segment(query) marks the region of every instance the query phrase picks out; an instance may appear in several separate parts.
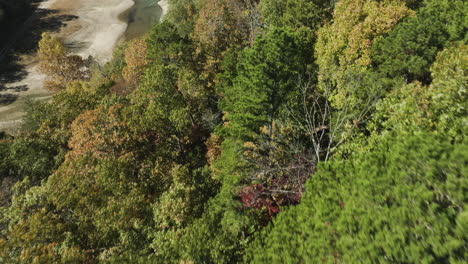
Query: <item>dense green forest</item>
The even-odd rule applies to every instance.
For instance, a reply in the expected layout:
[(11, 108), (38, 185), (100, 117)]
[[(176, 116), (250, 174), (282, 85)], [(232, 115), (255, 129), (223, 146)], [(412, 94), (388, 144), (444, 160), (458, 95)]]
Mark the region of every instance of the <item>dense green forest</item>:
[(51, 35), (44, 34), (38, 49), (41, 70), (48, 75), (47, 87), (56, 92), (51, 102), (31, 102), (20, 135), (0, 134), (0, 263), (468, 263), (468, 142), (465, 136), (468, 131), (468, 30), (468, 5), (463, 0), (170, 0), (169, 12), (148, 34), (117, 47), (112, 61), (103, 66), (70, 54), (62, 43)]

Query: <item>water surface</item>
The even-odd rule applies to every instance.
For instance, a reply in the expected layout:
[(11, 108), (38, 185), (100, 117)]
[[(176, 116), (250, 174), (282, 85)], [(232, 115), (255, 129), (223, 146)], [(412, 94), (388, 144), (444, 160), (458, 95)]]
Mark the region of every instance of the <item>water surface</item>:
[(158, 22), (160, 18), (162, 13), (162, 9), (158, 4), (159, 0), (134, 0), (135, 4), (131, 9), (123, 13), (121, 17), (122, 20), (128, 22), (128, 26), (126, 31), (123, 37), (126, 40), (130, 40), (140, 36), (150, 31), (152, 25)]

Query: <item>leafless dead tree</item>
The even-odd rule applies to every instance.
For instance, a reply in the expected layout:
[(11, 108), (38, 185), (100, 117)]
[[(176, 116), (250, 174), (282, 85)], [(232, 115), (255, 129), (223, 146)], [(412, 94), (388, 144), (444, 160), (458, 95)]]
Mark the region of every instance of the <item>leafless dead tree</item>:
[(261, 20), (261, 16), (258, 7), (258, 1), (252, 0), (245, 0), (245, 4), (247, 11), (246, 17), (249, 29), (249, 40), (250, 46), (253, 46), (255, 40), (260, 33), (260, 30), (262, 26)]
[[(326, 83), (320, 89), (311, 81), (303, 78), (299, 78), (298, 84), (300, 91), (300, 112), (288, 109), (289, 116), (294, 121), (294, 125), (301, 131), (308, 136), (313, 146), (313, 152), (317, 161), (327, 162), (331, 156), (346, 139), (343, 134), (347, 127), (356, 128), (362, 123), (367, 120), (369, 112), (374, 106), (378, 98), (377, 94), (368, 95), (367, 97), (358, 99), (349, 97), (345, 101), (339, 108), (333, 107), (329, 100), (333, 92), (332, 85)], [(361, 88), (357, 85), (353, 85), (354, 82), (350, 84), (350, 91)]]

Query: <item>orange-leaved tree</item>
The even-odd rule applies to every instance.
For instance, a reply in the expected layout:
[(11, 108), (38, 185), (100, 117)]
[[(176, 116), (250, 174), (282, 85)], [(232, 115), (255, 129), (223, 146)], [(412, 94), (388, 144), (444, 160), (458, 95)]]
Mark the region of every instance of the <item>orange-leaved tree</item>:
[(148, 64), (148, 60), (146, 59), (147, 49), (146, 37), (142, 37), (131, 41), (128, 47), (125, 52), (125, 59), (126, 65), (123, 70), (122, 74), (127, 84), (128, 85), (134, 88), (137, 85), (143, 74), (146, 66)]

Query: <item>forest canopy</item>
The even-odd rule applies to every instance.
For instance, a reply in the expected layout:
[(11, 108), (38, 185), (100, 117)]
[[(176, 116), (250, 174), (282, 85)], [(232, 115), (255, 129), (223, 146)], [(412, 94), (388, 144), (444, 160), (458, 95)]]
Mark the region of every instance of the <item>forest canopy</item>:
[(144, 36), (117, 47), (111, 62), (101, 66), (75, 55), (54, 35), (44, 34), (39, 45), (38, 58), (41, 71), (47, 75), (47, 87), (55, 92), (51, 102), (31, 102), (21, 133), (16, 136), (0, 133), (0, 263), (468, 263), (468, 144), (465, 136), (468, 131), (468, 79), (467, 6), (464, 0), (169, 0), (169, 12)]

